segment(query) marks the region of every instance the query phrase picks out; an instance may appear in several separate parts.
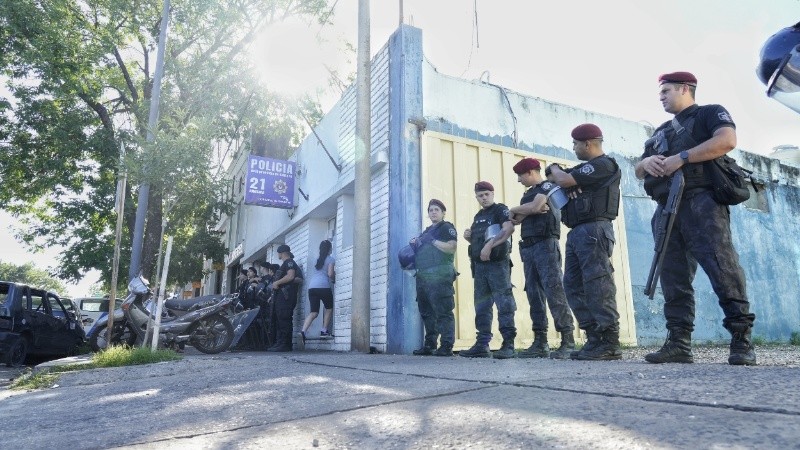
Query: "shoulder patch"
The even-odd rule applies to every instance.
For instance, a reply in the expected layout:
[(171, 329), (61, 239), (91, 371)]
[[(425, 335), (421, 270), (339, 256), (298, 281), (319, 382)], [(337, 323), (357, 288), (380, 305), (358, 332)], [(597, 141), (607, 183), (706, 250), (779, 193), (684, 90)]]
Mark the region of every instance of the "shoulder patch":
[(541, 186), (543, 190), (548, 191), (552, 189), (553, 187), (553, 183), (549, 182), (544, 182)]
[(589, 175), (593, 173), (596, 169), (591, 165), (592, 164), (586, 163), (579, 169), (579, 173), (586, 174), (584, 175)]
[(722, 111), (724, 112), (719, 112), (718, 115), (719, 120), (726, 122), (733, 122), (732, 119), (727, 111)]
[(452, 226), (449, 230), (449, 234), (454, 237), (456, 237), (457, 236), (457, 232), (454, 227), (453, 229)]
[(290, 269), (294, 268), (294, 263), (290, 261), (288, 262), (287, 263), (287, 268)]

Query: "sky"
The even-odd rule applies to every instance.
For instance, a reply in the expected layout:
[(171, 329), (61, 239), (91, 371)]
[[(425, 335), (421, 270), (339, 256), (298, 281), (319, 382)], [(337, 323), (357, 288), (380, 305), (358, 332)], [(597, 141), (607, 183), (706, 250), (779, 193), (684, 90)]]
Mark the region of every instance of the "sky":
[[(765, 96), (765, 88), (754, 74), (760, 49), (766, 39), (776, 31), (800, 21), (800, 0), (674, 0), (668, 3), (636, 0), (575, 0), (558, 2), (529, 0), (403, 0), (403, 21), (422, 30), (424, 57), (442, 73), (475, 81), (487, 71), (489, 81), (520, 93), (629, 120), (657, 125), (670, 118), (658, 102), (658, 75), (671, 71), (690, 71), (698, 77), (697, 102), (701, 104), (721, 104), (728, 109), (737, 125), (738, 148), (766, 155), (777, 145), (800, 145), (800, 116)], [(292, 95), (325, 89), (330, 68), (345, 76), (355, 70), (356, 53), (343, 51), (345, 41), (357, 45), (358, 4), (357, 0), (331, 0), (333, 24), (322, 27), (292, 21), (268, 29), (251, 48), (254, 60), (261, 68), (265, 84), (273, 90)], [(12, 239), (16, 220), (0, 210), (0, 260), (20, 263), (30, 261), (42, 268), (55, 266), (59, 248), (35, 255)], [(400, 22), (399, 0), (373, 0), (370, 4), (371, 55), (383, 47)], [(97, 278), (93, 273), (81, 285), (69, 287), (72, 296), (85, 295)], [(318, 96), (325, 112), (337, 101), (340, 93), (331, 90)]]

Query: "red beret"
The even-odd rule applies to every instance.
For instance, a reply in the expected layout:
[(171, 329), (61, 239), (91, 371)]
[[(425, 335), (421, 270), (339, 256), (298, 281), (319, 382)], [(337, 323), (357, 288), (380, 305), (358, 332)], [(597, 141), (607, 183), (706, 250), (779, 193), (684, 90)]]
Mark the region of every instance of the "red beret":
[(437, 199), (431, 199), (428, 204), (428, 208), (430, 208), (430, 206), (434, 205), (438, 206), (444, 213), (446, 210), (446, 208), (443, 202)]
[(662, 74), (659, 78), (659, 84), (668, 83), (675, 83), (688, 84), (693, 86), (697, 86), (697, 81), (696, 77), (692, 74), (688, 72), (674, 72), (672, 73)]
[(480, 181), (475, 184), (474, 190), (475, 192), (484, 191), (490, 191), (494, 192), (494, 188), (492, 184), (486, 181)]
[(586, 123), (578, 126), (573, 129), (571, 133), (572, 138), (578, 141), (585, 141), (595, 139), (603, 139), (602, 132), (599, 127), (595, 125), (590, 123)]
[(539, 160), (532, 158), (524, 158), (517, 163), (513, 166), (513, 170), (516, 174), (520, 175), (528, 172), (531, 170), (540, 170), (541, 166)]

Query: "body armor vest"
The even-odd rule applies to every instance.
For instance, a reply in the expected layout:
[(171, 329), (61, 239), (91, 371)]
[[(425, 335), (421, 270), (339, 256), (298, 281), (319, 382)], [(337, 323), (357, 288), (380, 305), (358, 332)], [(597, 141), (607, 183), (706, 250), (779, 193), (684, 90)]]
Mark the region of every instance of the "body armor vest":
[(437, 266), (449, 264), (451, 266), (454, 262), (454, 254), (450, 254), (442, 251), (435, 247), (432, 242), (435, 237), (434, 233), (436, 233), (442, 225), (446, 223), (452, 225), (448, 222), (443, 221), (426, 229), (423, 235), (430, 234), (430, 241), (418, 247), (416, 251), (415, 266), (417, 270), (422, 270)]
[(613, 220), (617, 217), (618, 213), (620, 198), (620, 192), (619, 188), (621, 177), (621, 170), (614, 159), (604, 155), (612, 161), (616, 170), (609, 180), (594, 190), (590, 191), (583, 187), (577, 198), (572, 199), (566, 204), (562, 210), (562, 222), (571, 229), (579, 224), (595, 221), (599, 219)]
[[(695, 115), (685, 119), (681, 125), (684, 129), (680, 137), (672, 126), (668, 126), (659, 131), (663, 133), (668, 145), (668, 150), (662, 155), (667, 156), (676, 155), (685, 150), (689, 150), (697, 145), (692, 136), (695, 119)], [(697, 188), (711, 187), (712, 183), (704, 171), (704, 163), (685, 163), (681, 168), (684, 174), (685, 184), (684, 193)], [(645, 191), (655, 200), (663, 203), (667, 198), (669, 191), (669, 183), (670, 177), (656, 177), (646, 174), (644, 183)]]
[[(502, 206), (496, 203), (486, 209), (482, 209), (475, 217), (472, 225), (470, 229), (471, 233), (469, 252), (470, 258), (475, 261), (480, 261), (480, 254), (485, 244), (485, 233), (489, 226), (494, 225), (493, 220), (497, 208)], [(490, 261), (500, 261), (508, 258), (511, 246), (508, 241), (493, 248), (490, 257)]]
[[(551, 209), (546, 214), (537, 214), (526, 216), (521, 223), (521, 238), (533, 238), (536, 240), (541, 240), (553, 237), (557, 239), (560, 238), (560, 226), (555, 214)], [(525, 204), (533, 201), (537, 194), (547, 195), (549, 192), (542, 188), (542, 182), (526, 191), (521, 200), (521, 204)]]

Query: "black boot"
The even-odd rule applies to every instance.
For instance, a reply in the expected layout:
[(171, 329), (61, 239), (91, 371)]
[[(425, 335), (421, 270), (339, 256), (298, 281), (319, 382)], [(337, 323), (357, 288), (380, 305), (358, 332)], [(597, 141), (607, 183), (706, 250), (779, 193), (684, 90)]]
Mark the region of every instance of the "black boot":
[(529, 348), (520, 352), (519, 357), (522, 358), (546, 358), (549, 354), (549, 346), (547, 340), (547, 336), (546, 332), (534, 332), (534, 340)]
[(571, 359), (577, 359), (578, 354), (583, 351), (587, 351), (591, 350), (599, 344), (600, 340), (600, 334), (592, 330), (585, 330), (586, 336), (586, 341), (583, 346), (580, 350), (573, 351), (569, 354)]
[(622, 358), (622, 354), (620, 350), (619, 339), (619, 331), (615, 328), (610, 328), (598, 333), (599, 339), (596, 345), (589, 349), (586, 346), (574, 356), (570, 355), (572, 359), (581, 360), (588, 360), (592, 361), (599, 360), (618, 360)]
[(513, 339), (504, 339), (501, 348), (493, 353), (493, 358), (500, 359), (508, 359), (516, 357), (514, 343)]
[(434, 356), (453, 356), (452, 345), (447, 344), (443, 344), (436, 350), (433, 353)]
[(550, 353), (549, 357), (552, 359), (570, 359), (572, 351), (575, 349), (575, 343), (573, 335), (573, 330), (566, 330), (561, 332), (561, 343), (558, 349)]
[(748, 324), (731, 324), (728, 328), (732, 335), (730, 346), (730, 354), (728, 361), (730, 365), (757, 365), (756, 357), (751, 339), (752, 327)]
[(645, 361), (652, 363), (693, 363), (693, 354), (691, 348), (691, 331), (681, 328), (668, 329), (668, 335), (661, 349), (655, 352), (645, 355)]
[(419, 349), (413, 350), (413, 355), (422, 356), (429, 356), (433, 354), (435, 347), (435, 346), (431, 347), (426, 344), (427, 345), (422, 345), (424, 346)]
[(464, 350), (459, 352), (459, 356), (474, 358), (491, 358), (492, 354), (489, 349), (488, 345), (479, 343), (476, 342), (470, 349)]

